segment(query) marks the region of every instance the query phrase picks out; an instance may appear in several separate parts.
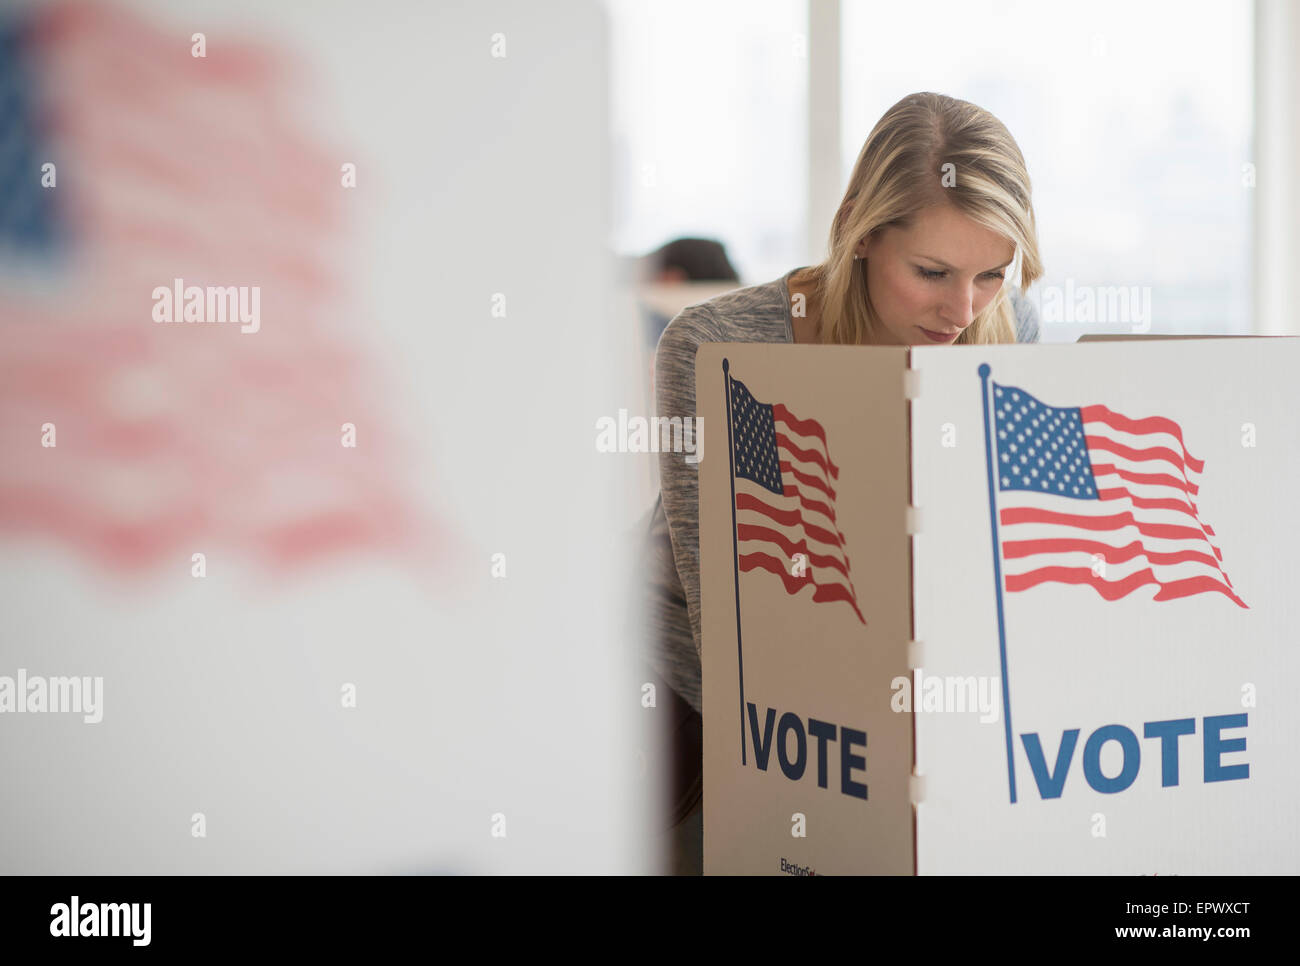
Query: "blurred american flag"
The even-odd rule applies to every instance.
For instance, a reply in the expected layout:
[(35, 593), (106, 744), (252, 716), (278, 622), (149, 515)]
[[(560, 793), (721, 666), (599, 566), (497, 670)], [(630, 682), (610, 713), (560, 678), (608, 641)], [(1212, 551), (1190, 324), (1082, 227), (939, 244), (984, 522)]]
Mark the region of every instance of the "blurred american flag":
[[(159, 26), (112, 5), (74, 2), (0, 14), (0, 472), (0, 533), (34, 535), (78, 548), (114, 571), (188, 565), (190, 553), (221, 545), (280, 570), (334, 553), (426, 551), (430, 530), (401, 482), (406, 476), (394, 421), (379, 404), (386, 376), (368, 369), (360, 340), (348, 333), (366, 325), (349, 303), (343, 162), (353, 159), (319, 146), (307, 132), (292, 58), (282, 51), (209, 33), (206, 58), (191, 56), (190, 26)], [(255, 335), (229, 325), (158, 324), (151, 320), (152, 291), (178, 277), (196, 286), (260, 286), (262, 322)], [(42, 165), (56, 165), (57, 188), (41, 187)], [(340, 445), (344, 423), (357, 426), (357, 448)], [(57, 447), (41, 447), (41, 426), (56, 425)]]

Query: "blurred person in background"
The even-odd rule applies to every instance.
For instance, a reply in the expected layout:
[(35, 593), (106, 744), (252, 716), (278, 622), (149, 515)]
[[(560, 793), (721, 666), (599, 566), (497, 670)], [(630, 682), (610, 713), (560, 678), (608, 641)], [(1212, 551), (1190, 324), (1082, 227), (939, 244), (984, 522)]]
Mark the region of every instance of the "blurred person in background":
[(739, 276), (729, 260), (723, 243), (712, 239), (680, 237), (668, 242), (656, 250), (636, 260), (635, 271), (638, 294), (637, 300), (648, 348), (653, 350), (670, 320), (686, 305), (720, 294), (739, 285)]

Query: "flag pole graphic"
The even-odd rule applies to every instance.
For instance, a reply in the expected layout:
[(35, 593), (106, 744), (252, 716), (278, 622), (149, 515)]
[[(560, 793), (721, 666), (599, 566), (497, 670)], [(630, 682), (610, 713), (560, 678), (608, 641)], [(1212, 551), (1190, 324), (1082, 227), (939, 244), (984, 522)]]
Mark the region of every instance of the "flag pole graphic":
[(986, 362), (977, 367), (981, 379), (987, 474), (993, 554), (993, 563), (997, 609), (1004, 723), (1010, 802), (1016, 803), (1016, 786), (1014, 770), (1014, 751), (1012, 734), (1003, 596), (1003, 586), (996, 500), (995, 473), (992, 438), (993, 431), (990, 414), (990, 392), (989, 377), (992, 369)]
[(745, 706), (743, 680), (743, 651), (741, 645), (741, 620), (740, 615), (738, 539), (736, 515), (734, 426), (732, 413), (731, 384), (728, 359), (724, 358), (722, 362), (727, 409), (729, 468), (729, 477), (731, 501), (733, 547), (733, 567), (735, 592), (740, 703), (740, 739), (742, 755), (742, 765), (747, 765), (747, 756), (744, 730), (745, 722)]

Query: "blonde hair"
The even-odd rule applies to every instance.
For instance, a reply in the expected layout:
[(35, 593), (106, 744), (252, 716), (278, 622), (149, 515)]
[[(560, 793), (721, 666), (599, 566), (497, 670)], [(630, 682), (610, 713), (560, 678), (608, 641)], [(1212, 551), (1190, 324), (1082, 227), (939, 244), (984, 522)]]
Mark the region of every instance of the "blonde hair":
[[(1016, 245), (1022, 290), (1042, 275), (1031, 196), (1031, 181), (1020, 149), (1006, 127), (988, 111), (968, 102), (934, 92), (911, 93), (890, 108), (876, 124), (862, 147), (830, 233), (828, 258), (806, 271), (820, 308), (820, 339), (826, 343), (855, 344), (869, 342), (884, 329), (867, 292), (865, 260), (854, 260), (855, 249), (861, 240), (889, 226), (906, 227), (914, 214), (931, 205), (946, 203)], [(1007, 283), (956, 340), (956, 344), (1016, 342), (1015, 318)], [(956, 178), (946, 187), (945, 170)], [(1007, 273), (1014, 278), (1015, 262)]]

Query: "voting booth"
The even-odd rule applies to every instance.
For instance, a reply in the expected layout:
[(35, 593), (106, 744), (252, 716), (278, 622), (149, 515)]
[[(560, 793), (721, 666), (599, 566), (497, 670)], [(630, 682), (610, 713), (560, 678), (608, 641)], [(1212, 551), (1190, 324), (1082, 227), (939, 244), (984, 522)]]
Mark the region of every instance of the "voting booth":
[(699, 465), (704, 745), (704, 869), (707, 874), (1183, 874), (1300, 872), (1300, 699), (1300, 563), (1300, 381), (1300, 341), (1291, 337), (908, 348), (714, 344), (697, 352), (697, 412), (710, 429)]

